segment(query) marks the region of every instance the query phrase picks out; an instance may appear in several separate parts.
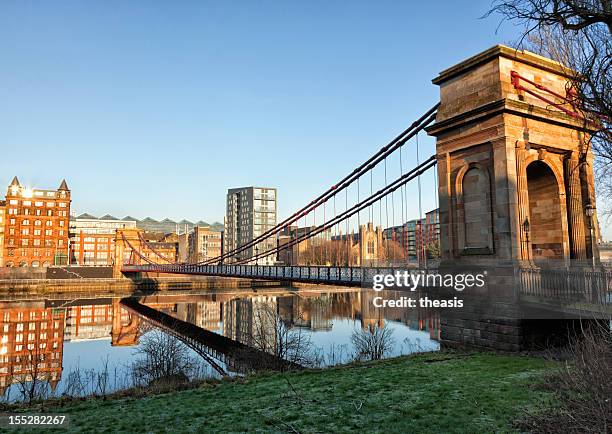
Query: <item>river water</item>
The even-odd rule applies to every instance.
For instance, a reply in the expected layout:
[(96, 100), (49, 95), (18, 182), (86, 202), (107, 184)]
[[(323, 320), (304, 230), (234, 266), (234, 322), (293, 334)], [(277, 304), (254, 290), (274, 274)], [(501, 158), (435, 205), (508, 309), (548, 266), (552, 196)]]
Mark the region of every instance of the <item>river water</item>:
[[(218, 351), (207, 351), (206, 339), (219, 335), (230, 339), (223, 342), (236, 342), (253, 347), (260, 345), (255, 335), (275, 335), (300, 336), (300, 342), (307, 342), (307, 352), (316, 367), (348, 362), (355, 357), (356, 351), (351, 338), (355, 333), (372, 333), (383, 329), (390, 333), (390, 344), (385, 352), (385, 357), (439, 349), (439, 319), (435, 313), (416, 309), (375, 309), (372, 302), (373, 292), (354, 289), (335, 289), (328, 287), (311, 287), (298, 290), (288, 288), (270, 288), (239, 290), (166, 291), (132, 296), (133, 301), (196, 327), (195, 331), (203, 336), (204, 345), (188, 348), (189, 356), (198, 361), (198, 376), (234, 375), (239, 371)], [(162, 337), (172, 333), (147, 318), (125, 307), (120, 296), (109, 294), (84, 295), (74, 294), (67, 295), (55, 294), (48, 296), (26, 296), (0, 301), (0, 392), (5, 400), (22, 399), (24, 390), (35, 380), (46, 395), (106, 393), (133, 385), (133, 363), (143, 358), (143, 347), (151, 348), (151, 336)], [(269, 321), (271, 311), (279, 324)]]

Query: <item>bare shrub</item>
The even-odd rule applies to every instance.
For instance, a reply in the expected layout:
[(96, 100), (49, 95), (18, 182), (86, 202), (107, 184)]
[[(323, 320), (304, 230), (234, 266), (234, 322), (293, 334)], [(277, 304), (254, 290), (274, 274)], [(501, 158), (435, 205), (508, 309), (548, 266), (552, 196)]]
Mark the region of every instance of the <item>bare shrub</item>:
[(136, 353), (139, 358), (131, 364), (132, 381), (134, 386), (151, 386), (163, 383), (179, 384), (188, 382), (191, 376), (198, 368), (198, 364), (187, 346), (176, 338), (158, 330), (149, 331), (142, 339)]
[(357, 329), (352, 332), (351, 341), (355, 349), (355, 358), (358, 360), (377, 360), (382, 359), (385, 355), (391, 351), (395, 343), (393, 336), (393, 332), (386, 324), (381, 327), (378, 325), (362, 329)]
[(551, 411), (531, 413), (519, 424), (521, 428), (542, 433), (605, 433), (612, 432), (612, 337), (609, 323), (595, 323), (591, 321), (583, 327), (579, 334), (573, 338), (569, 348), (570, 357), (559, 371), (549, 377), (545, 387), (554, 392), (557, 407)]
[(47, 399), (53, 392), (50, 386), (52, 380), (55, 380), (53, 372), (46, 368), (49, 362), (45, 354), (39, 350), (39, 345), (34, 345), (25, 356), (19, 356), (20, 367), (17, 369), (15, 364), (11, 364), (11, 375), (17, 386), (21, 400), (28, 403), (35, 401)]

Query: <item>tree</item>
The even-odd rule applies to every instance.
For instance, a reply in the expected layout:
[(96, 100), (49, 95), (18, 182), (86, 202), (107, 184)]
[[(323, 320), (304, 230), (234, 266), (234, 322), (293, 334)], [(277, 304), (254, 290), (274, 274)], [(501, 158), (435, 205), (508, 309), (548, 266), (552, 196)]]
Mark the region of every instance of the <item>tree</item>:
[(608, 214), (612, 211), (610, 207), (612, 200), (612, 0), (495, 0), (489, 14), (498, 13), (506, 20), (517, 22), (525, 26), (522, 37), (516, 48), (525, 48), (551, 58), (565, 65), (575, 72), (570, 84), (572, 89), (567, 95), (575, 95), (568, 101), (594, 122), (598, 131), (591, 136), (588, 145), (592, 147), (595, 158), (595, 168), (599, 182), (597, 186), (599, 195), (606, 202)]
[(440, 258), (441, 254), (440, 253), (440, 245), (439, 241), (434, 241), (436, 242), (431, 243), (426, 246), (426, 250), (427, 256), (430, 259), (435, 259)]

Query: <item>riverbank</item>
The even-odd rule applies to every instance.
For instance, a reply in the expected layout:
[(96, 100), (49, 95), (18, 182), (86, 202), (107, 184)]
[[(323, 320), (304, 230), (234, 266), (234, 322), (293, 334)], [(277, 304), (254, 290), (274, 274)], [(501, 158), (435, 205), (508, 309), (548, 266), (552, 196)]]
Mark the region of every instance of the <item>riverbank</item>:
[(203, 289), (220, 288), (238, 288), (275, 287), (282, 286), (279, 282), (232, 278), (204, 276), (200, 277), (171, 277), (137, 278), (133, 279), (125, 278), (94, 278), (72, 279), (0, 279), (0, 295), (11, 294), (48, 294), (68, 292), (77, 293), (97, 293), (104, 291), (111, 293), (126, 294), (140, 290), (154, 291)]
[[(283, 374), (273, 373), (236, 380), (207, 383), (195, 389), (154, 396), (133, 396), (46, 403), (44, 412), (69, 415), (71, 431), (155, 432), (170, 431), (236, 432), (251, 431), (280, 432), (492, 432), (512, 432), (514, 423), (525, 411), (547, 403), (551, 395), (533, 387), (547, 371), (553, 369), (554, 363), (531, 357), (488, 353), (467, 354), (443, 351), (362, 364)], [(39, 407), (17, 410), (27, 413), (42, 411)]]

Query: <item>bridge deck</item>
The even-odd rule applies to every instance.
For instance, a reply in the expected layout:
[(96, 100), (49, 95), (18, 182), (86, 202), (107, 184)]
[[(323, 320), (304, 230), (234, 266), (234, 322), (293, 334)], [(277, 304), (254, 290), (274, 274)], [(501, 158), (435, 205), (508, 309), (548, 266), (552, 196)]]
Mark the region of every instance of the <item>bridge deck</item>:
[(178, 274), (233, 277), (255, 279), (328, 284), (335, 285), (358, 286), (372, 281), (374, 275), (392, 273), (397, 269), (390, 267), (359, 267), (337, 266), (267, 266), (245, 265), (202, 265), (172, 264), (170, 265), (125, 265), (121, 268), (123, 273), (140, 273), (144, 272)]
[(273, 355), (224, 336), (201, 328), (191, 323), (184, 321), (140, 303), (136, 299), (126, 298), (121, 301), (122, 306), (142, 317), (164, 331), (168, 332), (180, 339), (199, 353), (204, 353), (224, 363), (229, 367), (237, 367), (239, 372), (243, 372), (245, 367), (249, 367), (254, 370), (271, 370), (302, 369), (301, 365), (283, 360)]

